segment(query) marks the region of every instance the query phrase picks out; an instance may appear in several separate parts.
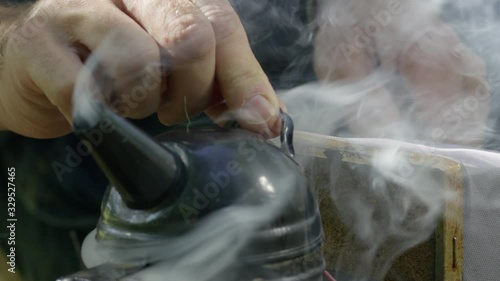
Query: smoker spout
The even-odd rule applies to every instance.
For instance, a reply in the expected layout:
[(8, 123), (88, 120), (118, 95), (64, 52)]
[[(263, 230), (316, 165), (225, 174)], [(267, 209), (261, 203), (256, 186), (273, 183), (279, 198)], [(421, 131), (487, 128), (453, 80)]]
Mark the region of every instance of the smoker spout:
[(75, 115), (73, 119), (74, 132), (91, 151), (94, 158), (104, 173), (120, 194), (127, 206), (132, 209), (144, 210), (154, 208), (166, 200), (171, 199), (181, 190), (184, 179), (184, 164), (177, 155), (160, 144), (103, 105), (98, 104), (93, 106), (92, 116)]

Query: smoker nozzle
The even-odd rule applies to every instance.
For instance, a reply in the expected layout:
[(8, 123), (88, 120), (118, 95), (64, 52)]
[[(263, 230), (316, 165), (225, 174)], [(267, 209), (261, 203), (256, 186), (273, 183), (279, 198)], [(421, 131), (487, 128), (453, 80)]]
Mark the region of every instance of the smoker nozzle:
[(95, 160), (112, 184), (118, 191), (129, 208), (144, 210), (156, 207), (166, 200), (173, 200), (178, 190), (182, 189), (185, 166), (177, 155), (160, 144), (103, 105), (98, 105), (94, 111), (98, 115), (89, 119), (78, 115), (74, 116), (74, 132), (85, 144), (92, 153)]

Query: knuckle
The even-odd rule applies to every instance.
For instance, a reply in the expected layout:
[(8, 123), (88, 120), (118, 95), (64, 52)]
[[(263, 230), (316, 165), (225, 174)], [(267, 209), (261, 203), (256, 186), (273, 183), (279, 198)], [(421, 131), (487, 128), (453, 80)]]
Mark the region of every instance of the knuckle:
[(108, 75), (115, 79), (123, 81), (127, 81), (139, 79), (143, 76), (148, 75), (150, 76), (154, 74), (157, 75), (157, 71), (150, 71), (155, 69), (155, 66), (159, 64), (158, 52), (154, 43), (149, 44), (144, 44), (140, 46), (135, 45), (126, 47), (126, 55), (124, 54), (119, 55), (110, 59), (102, 59), (105, 60), (110, 60), (105, 67)]
[(8, 32), (5, 40), (7, 40), (5, 44), (7, 44), (17, 52), (21, 50), (32, 48), (34, 40), (37, 40), (45, 35), (46, 33), (35, 19), (31, 18), (32, 19), (27, 19), (12, 26)]
[(198, 60), (203, 58), (210, 54), (215, 44), (215, 40), (211, 26), (201, 15), (194, 13), (190, 13), (177, 18), (168, 25), (166, 34), (163, 42), (175, 57), (187, 60)]
[(222, 5), (213, 4), (202, 7), (203, 12), (210, 22), (214, 30), (217, 41), (221, 41), (236, 34), (240, 29), (241, 23), (239, 18), (235, 12), (230, 5)]
[(124, 62), (124, 65), (120, 66), (126, 74), (138, 75), (146, 74), (148, 69), (150, 69), (158, 59), (157, 57), (146, 49), (147, 50), (138, 50), (134, 52), (132, 50), (133, 58), (126, 62)]

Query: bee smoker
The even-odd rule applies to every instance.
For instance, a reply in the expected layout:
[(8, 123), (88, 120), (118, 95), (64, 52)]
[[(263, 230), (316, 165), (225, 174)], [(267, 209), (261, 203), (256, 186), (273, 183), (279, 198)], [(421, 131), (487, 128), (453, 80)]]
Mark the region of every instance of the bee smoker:
[[(255, 207), (255, 211), (259, 212), (259, 207), (276, 199), (276, 195), (285, 192), (289, 195), (277, 214), (270, 221), (259, 226), (248, 242), (239, 252), (232, 268), (233, 274), (231, 278), (218, 276), (212, 280), (237, 281), (255, 280), (268, 281), (322, 281), (325, 265), (322, 252), (323, 235), (318, 206), (299, 165), (295, 162), (292, 142), (293, 124), (289, 116), (282, 113), (281, 149), (258, 135), (241, 129), (213, 127), (170, 131), (153, 139), (104, 106), (99, 105), (97, 117), (88, 119), (76, 115), (74, 119), (74, 131), (91, 150), (93, 156), (110, 181), (110, 186), (103, 201), (102, 214), (95, 232), (95, 241), (106, 244), (118, 244), (124, 247), (185, 235), (213, 214), (234, 205)], [(58, 281), (104, 281), (117, 280), (138, 272), (159, 261), (153, 261), (135, 266), (118, 262), (110, 262), (58, 279)], [(97, 131), (102, 136), (97, 143), (93, 137)], [(214, 200), (202, 200), (205, 196)]]

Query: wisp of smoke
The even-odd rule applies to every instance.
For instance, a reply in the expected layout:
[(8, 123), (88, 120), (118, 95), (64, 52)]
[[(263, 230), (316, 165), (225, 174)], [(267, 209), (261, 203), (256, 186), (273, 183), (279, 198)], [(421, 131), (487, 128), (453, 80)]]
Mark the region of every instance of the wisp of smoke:
[[(290, 178), (282, 177), (282, 184), (291, 188), (287, 190), (281, 189), (275, 189), (274, 199), (255, 206), (240, 204), (235, 204), (213, 213), (200, 222), (195, 229), (182, 236), (169, 237), (163, 236), (152, 242), (137, 243), (125, 242), (110, 243), (96, 240), (96, 231), (89, 234), (83, 245), (82, 256), (86, 266), (91, 267), (106, 263), (126, 265), (133, 265), (154, 264), (134, 275), (127, 277), (131, 280), (145, 280), (149, 281), (158, 280), (213, 280), (221, 277), (228, 280), (239, 274), (231, 268), (240, 262), (238, 255), (242, 249), (263, 225), (268, 224), (279, 215), (284, 206), (295, 192), (293, 188), (295, 184)], [(75, 89), (74, 100), (74, 115), (92, 127), (100, 121), (100, 106), (112, 104), (113, 92), (117, 90), (105, 71), (111, 66), (103, 64), (103, 56), (107, 50), (117, 47), (112, 45), (113, 39), (112, 33), (87, 60), (84, 69), (81, 73)], [(132, 73), (131, 77), (120, 77), (124, 79), (136, 79)], [(131, 219), (141, 216), (139, 210)], [(111, 196), (117, 196), (116, 191), (112, 191)], [(153, 66), (159, 62), (150, 62)]]
[[(351, 169), (369, 183), (367, 187), (352, 186), (341, 188), (337, 186), (339, 166), (330, 166), (330, 186), (321, 186), (329, 190), (337, 213), (355, 238), (364, 247), (353, 254), (353, 249), (347, 246), (338, 255), (338, 263), (328, 268), (341, 272), (347, 268), (354, 270), (348, 280), (383, 280), (395, 258), (408, 249), (428, 239), (444, 214), (444, 204), (456, 199), (454, 192), (447, 190), (443, 183), (430, 168), (434, 163), (423, 162), (416, 166), (409, 166), (406, 159), (408, 153), (452, 159), (461, 165), (464, 185), (464, 230), (464, 280), (493, 280), (500, 274), (496, 268), (500, 260), (490, 246), (498, 250), (500, 225), (496, 219), (500, 213), (500, 198), (494, 190), (497, 185), (500, 159), (497, 153), (469, 148), (484, 144), (489, 148), (498, 148), (498, 97), (496, 93), (500, 68), (498, 52), (499, 41), (495, 31), (499, 28), (499, 1), (392, 1), (402, 8), (397, 14), (390, 14), (388, 7), (391, 1), (318, 1), (327, 8), (320, 11), (319, 24), (328, 24), (339, 30), (339, 36), (327, 42), (333, 53), (344, 58), (335, 60), (325, 57), (318, 63), (331, 74), (355, 63), (353, 53), (342, 53), (342, 47), (353, 48), (349, 51), (375, 53), (377, 63), (367, 76), (354, 80), (348, 77), (327, 83), (312, 82), (280, 93), (299, 130), (325, 135), (348, 137), (340, 139), (360, 149), (377, 148), (366, 165), (352, 165)], [(415, 67), (406, 72), (401, 71), (397, 56), (415, 47), (411, 63)], [(386, 22), (378, 21), (378, 32), (369, 35), (360, 23), (381, 20), (381, 15), (389, 15)], [(358, 47), (353, 38), (367, 37), (374, 45)], [(357, 260), (357, 268), (351, 269), (347, 263)], [(357, 23), (360, 33), (349, 33)], [(439, 17), (447, 24), (434, 24)], [(312, 167), (312, 163), (305, 162), (301, 165)], [(351, 61), (346, 64), (336, 63), (343, 60)], [(408, 171), (401, 167), (412, 167)]]
[(224, 277), (230, 280), (238, 272), (231, 272), (231, 266), (237, 262), (237, 256), (240, 251), (249, 241), (259, 227), (269, 222), (281, 210), (282, 204), (290, 195), (280, 193), (277, 200), (265, 206), (260, 206), (256, 213), (256, 207), (240, 206), (229, 207), (215, 213), (205, 220), (193, 231), (181, 237), (164, 238), (149, 244), (133, 245), (104, 245), (95, 240), (95, 232), (89, 234), (83, 246), (82, 256), (86, 265), (90, 267), (109, 262), (120, 264), (136, 264), (155, 263), (151, 267), (127, 278), (126, 280), (148, 281), (173, 280), (185, 281), (196, 280), (211, 280), (215, 277)]
[[(382, 280), (393, 262), (401, 253), (429, 238), (443, 213), (444, 203), (454, 198), (455, 194), (446, 190), (430, 168), (432, 163), (422, 163), (402, 172), (407, 152), (450, 158), (460, 164), (463, 170), (464, 192), (464, 280), (495, 280), (500, 274), (498, 267), (500, 260), (498, 253), (500, 224), (497, 218), (500, 211), (500, 198), (496, 189), (500, 162), (498, 153), (469, 148), (484, 139), (490, 148), (498, 148), (493, 140), (499, 138), (495, 127), (498, 117), (498, 98), (495, 91), (499, 84), (500, 57), (496, 53), (500, 46), (498, 38), (498, 5), (496, 1), (410, 1), (401, 0), (402, 11), (392, 15), (390, 22), (369, 38), (379, 46), (377, 63), (369, 75), (354, 82), (348, 79), (322, 83), (309, 83), (279, 93), (289, 109), (298, 129), (312, 133), (346, 137), (372, 137), (343, 139), (357, 147), (376, 147), (377, 151), (368, 162), (368, 170), (353, 166), (370, 184), (363, 188), (354, 186), (341, 190), (326, 185), (335, 204), (335, 210), (362, 246), (357, 265), (350, 280)], [(132, 277), (136, 280), (208, 280), (231, 266), (237, 253), (259, 225), (271, 219), (279, 208), (280, 202), (256, 209), (243, 206), (232, 206), (213, 215), (185, 237), (166, 239), (159, 244), (127, 248), (107, 248), (94, 241), (92, 233), (86, 241), (83, 254), (86, 265), (91, 266), (110, 261), (159, 262), (152, 267)], [(362, 19), (376, 20), (373, 15), (387, 8), (389, 1), (334, 1), (320, 14), (320, 23), (328, 23), (342, 31)], [(100, 62), (91, 58), (76, 87), (75, 114), (85, 115), (92, 124), (94, 113), (95, 88), (90, 87)], [(411, 48), (414, 42), (419, 42), (416, 46), (416, 61), (426, 69), (437, 69), (447, 65), (446, 73), (438, 77), (425, 77), (426, 72), (407, 75), (398, 71), (397, 55)], [(338, 253), (340, 262), (331, 269), (342, 270), (350, 249)], [(247, 10), (260, 13), (267, 6), (258, 1), (253, 5), (247, 1), (252, 8)], [(337, 46), (353, 44), (349, 38), (340, 37), (333, 41)], [(330, 166), (332, 183), (336, 182), (338, 166)], [(434, 16), (439, 16), (450, 26), (434, 25)], [(437, 92), (429, 93), (428, 84), (439, 85)], [(460, 40), (452, 43), (450, 29)], [(458, 78), (460, 88), (449, 88)], [(247, 22), (246, 27), (257, 27), (257, 23)], [(398, 107), (397, 112), (389, 108), (389, 102), (394, 103), (391, 107)], [(335, 63), (325, 59), (333, 70)], [(484, 120), (491, 109), (489, 121)], [(286, 20), (287, 25), (296, 23)], [(305, 168), (312, 163), (304, 162)]]

